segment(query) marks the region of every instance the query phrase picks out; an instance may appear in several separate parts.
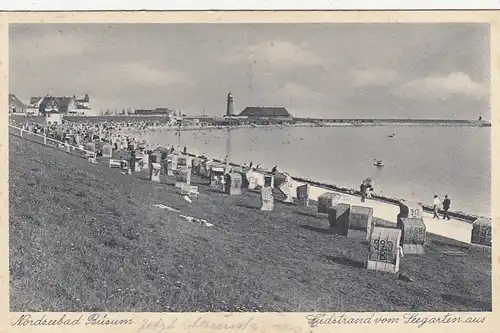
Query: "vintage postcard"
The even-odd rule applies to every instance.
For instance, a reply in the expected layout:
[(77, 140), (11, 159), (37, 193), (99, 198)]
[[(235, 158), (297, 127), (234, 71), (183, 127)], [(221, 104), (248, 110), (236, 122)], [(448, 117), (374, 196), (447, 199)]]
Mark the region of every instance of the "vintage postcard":
[(494, 332), (492, 226), (496, 220), (498, 144), (493, 130), (498, 123), (499, 60), (499, 28), (496, 11), (386, 12), (199, 12), (161, 12), (1, 13), (2, 134), (3, 174), (0, 195), (2, 202), (2, 285), (4, 325), (7, 332), (212, 332), (216, 331), (305, 333), (372, 330), (416, 332)]

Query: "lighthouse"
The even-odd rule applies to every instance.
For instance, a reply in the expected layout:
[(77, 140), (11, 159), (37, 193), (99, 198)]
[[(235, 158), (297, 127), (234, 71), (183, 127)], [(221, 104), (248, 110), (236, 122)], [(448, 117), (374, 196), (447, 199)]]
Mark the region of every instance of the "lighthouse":
[(227, 105), (226, 116), (230, 116), (229, 117), (233, 116), (233, 96), (231, 92), (229, 92), (227, 98)]

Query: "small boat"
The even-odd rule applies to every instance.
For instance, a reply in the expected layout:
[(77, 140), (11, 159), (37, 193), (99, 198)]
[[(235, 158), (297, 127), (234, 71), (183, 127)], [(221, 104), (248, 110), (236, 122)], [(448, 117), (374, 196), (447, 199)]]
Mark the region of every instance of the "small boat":
[(390, 138), (396, 137), (395, 136), (396, 135), (394, 133), (387, 136)]
[(384, 167), (384, 164), (382, 160), (378, 160), (374, 159), (374, 163), (373, 161), (374, 166), (379, 167)]

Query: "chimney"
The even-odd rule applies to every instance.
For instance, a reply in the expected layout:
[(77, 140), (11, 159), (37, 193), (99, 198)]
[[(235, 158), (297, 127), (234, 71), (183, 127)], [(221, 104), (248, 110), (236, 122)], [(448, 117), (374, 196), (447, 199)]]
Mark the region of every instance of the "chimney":
[(227, 105), (226, 116), (232, 116), (233, 114), (233, 96), (231, 92), (229, 92), (227, 98)]

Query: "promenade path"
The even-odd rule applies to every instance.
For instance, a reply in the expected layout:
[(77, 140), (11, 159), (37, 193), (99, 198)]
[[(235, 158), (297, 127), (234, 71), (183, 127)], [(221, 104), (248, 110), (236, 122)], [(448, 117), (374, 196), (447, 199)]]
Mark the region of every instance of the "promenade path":
[[(471, 238), (472, 224), (467, 222), (454, 219), (448, 220), (438, 219), (432, 219), (433, 215), (424, 211), (423, 218), (427, 232), (456, 240), (461, 242), (470, 243)], [(340, 202), (352, 205), (364, 206), (373, 208), (373, 216), (396, 224), (396, 218), (399, 213), (399, 206), (396, 205), (375, 200), (367, 199), (363, 204), (361, 201), (359, 196), (356, 196), (339, 193), (342, 196)], [(315, 187), (311, 187), (310, 199), (315, 200), (322, 194), (326, 192), (335, 192), (328, 190)]]

